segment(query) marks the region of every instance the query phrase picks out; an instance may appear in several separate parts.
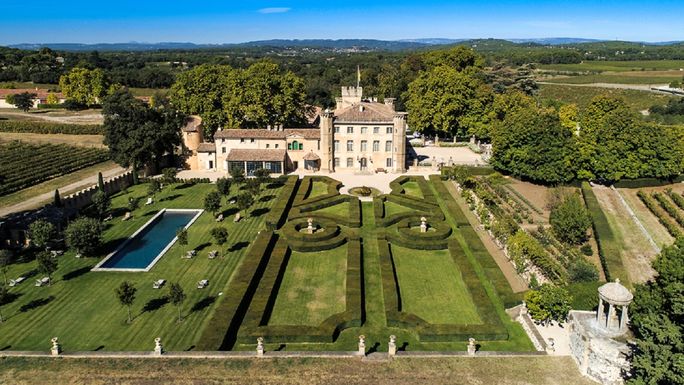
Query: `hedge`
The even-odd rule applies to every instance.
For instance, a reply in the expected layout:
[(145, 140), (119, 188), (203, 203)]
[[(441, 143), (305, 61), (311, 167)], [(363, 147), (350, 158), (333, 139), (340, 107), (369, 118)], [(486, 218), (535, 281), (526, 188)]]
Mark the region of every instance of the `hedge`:
[(197, 346), (198, 350), (206, 351), (223, 350), (230, 350), (235, 343), (239, 329), (246, 314), (262, 275), (268, 263), (274, 247), (278, 238), (272, 231), (262, 231), (257, 237), (242, 262), (222, 300), (217, 305), (212, 317), (203, 331)]
[(602, 267), (606, 276), (606, 280), (611, 281), (618, 277), (625, 285), (630, 286), (630, 281), (621, 257), (620, 246), (616, 240), (607, 218), (601, 208), (599, 203), (588, 182), (583, 182), (581, 188), (584, 200), (592, 219), (593, 232), (598, 245), (598, 249)]
[(104, 127), (101, 125), (87, 125), (60, 123), (27, 121), (9, 120), (0, 120), (0, 132), (28, 133), (45, 134), (59, 134), (82, 135), (90, 134), (91, 135), (104, 135)]
[[(315, 202), (339, 195), (339, 190), (342, 185), (341, 182), (332, 179), (332, 178), (325, 176), (305, 176), (300, 183), (300, 187), (295, 197), (294, 206), (298, 206)], [(311, 190), (314, 182), (323, 182), (328, 184), (327, 194), (311, 198), (307, 198), (307, 197)]]
[(238, 336), (238, 343), (251, 344), (255, 343), (257, 337), (264, 337), (267, 341), (329, 343), (334, 342), (342, 330), (351, 327), (360, 327), (363, 322), (364, 299), (362, 289), (362, 267), (361, 245), (359, 239), (349, 239), (347, 251), (346, 302), (346, 311), (331, 316), (325, 320), (318, 326), (268, 325), (278, 291), (287, 267), (290, 253), (285, 242), (278, 243), (273, 251), (272, 260), (263, 275), (258, 288)]
[(470, 223), (464, 213), (453, 198), (444, 184), (445, 182), (437, 175), (432, 175), (429, 177), (431, 183), (447, 208), (454, 220), (456, 225), (458, 228), (465, 227), (471, 227)]
[(684, 217), (677, 207), (665, 197), (665, 195), (658, 193), (654, 193), (653, 196), (658, 202), (663, 209), (681, 226), (684, 227)]
[(614, 183), (614, 187), (619, 188), (635, 188), (654, 187), (663, 186), (676, 183), (684, 182), (684, 174), (670, 179), (645, 178), (637, 179), (625, 179)]
[(680, 209), (684, 210), (684, 195), (681, 195), (671, 190), (667, 191), (668, 196), (673, 200), (673, 201)]
[(265, 215), (265, 222), (267, 229), (273, 231), (281, 227), (285, 221), (290, 208), (294, 199), (294, 193), (297, 187), (299, 180), (298, 176), (289, 176), (282, 189), (276, 201), (269, 212)]

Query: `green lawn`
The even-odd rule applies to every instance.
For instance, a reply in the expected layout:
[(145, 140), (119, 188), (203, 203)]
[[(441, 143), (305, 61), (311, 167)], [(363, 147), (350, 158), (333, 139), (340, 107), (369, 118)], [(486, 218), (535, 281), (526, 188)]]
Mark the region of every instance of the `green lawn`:
[(330, 214), (339, 216), (344, 217), (349, 217), (349, 202), (346, 201), (339, 204), (322, 209), (318, 210), (312, 212), (312, 214), (320, 213), (325, 214)]
[(330, 316), (344, 311), (346, 306), (345, 298), (346, 278), (347, 245), (332, 250), (307, 253), (292, 251), (282, 283), (280, 287), (269, 323), (273, 325), (298, 325), (317, 326), (323, 321)]
[(325, 195), (328, 193), (328, 183), (323, 182), (319, 181), (312, 181), (312, 186), (310, 191), (306, 198), (306, 199), (313, 198), (318, 196)]
[(543, 81), (558, 83), (582, 84), (599, 83), (630, 84), (653, 85), (659, 85), (668, 84), (674, 81), (682, 81), (682, 74), (678, 71), (672, 71), (652, 72), (626, 72), (606, 74), (596, 74), (565, 77), (561, 77), (550, 79), (543, 79)]
[[(248, 212), (256, 214), (247, 216), (238, 224), (226, 220), (222, 225), (228, 228), (229, 241), (223, 248), (228, 252), (225, 256), (212, 260), (207, 259), (207, 252), (218, 247), (213, 245), (209, 231), (217, 225), (210, 213), (204, 213), (189, 229), (189, 246), (174, 245), (149, 272), (91, 272), (90, 268), (98, 262), (99, 258), (76, 259), (71, 251), (59, 258), (59, 269), (53, 276), (52, 287), (36, 287), (32, 284), (41, 276), (37, 274), (9, 291), (17, 298), (1, 308), (5, 321), (0, 326), (0, 347), (15, 350), (46, 350), (52, 337), (57, 336), (66, 350), (152, 350), (154, 337), (161, 337), (168, 350), (183, 350), (192, 349), (233, 274), (256, 234), (263, 226), (263, 216), (274, 200), (265, 199), (256, 203)], [(122, 222), (123, 210), (110, 222), (103, 236), (109, 252), (162, 208), (201, 208), (204, 196), (216, 187), (210, 184), (199, 184), (194, 186), (173, 185), (157, 195), (153, 205), (141, 207), (133, 213), (133, 220)], [(131, 325), (125, 323), (127, 311), (118, 304), (114, 290), (125, 280), (132, 282), (138, 290), (133, 310), (134, 319)], [(177, 310), (164, 299), (170, 282), (179, 282), (188, 296), (182, 306), (183, 320), (180, 324), (176, 322)], [(147, 185), (131, 187), (128, 193), (114, 196), (113, 207), (122, 207), (130, 196), (144, 198)], [(13, 278), (27, 274), (37, 267), (34, 261), (11, 265), (7, 276)], [(199, 249), (198, 256), (190, 260), (179, 258), (187, 248)], [(152, 282), (160, 278), (168, 280), (167, 286), (157, 291), (152, 288)], [(196, 288), (196, 282), (202, 279), (209, 279), (209, 287), (201, 290)], [(277, 194), (277, 190), (267, 190), (260, 195), (267, 197)]]
[(646, 61), (586, 61), (576, 64), (556, 64), (538, 65), (539, 69), (548, 70), (578, 72), (587, 71), (614, 71), (618, 72), (633, 71), (641, 71), (642, 69), (646, 71), (665, 70), (678, 70), (684, 67), (684, 60), (648, 60)]
[(425, 251), (409, 249), (397, 246), (392, 246), (392, 252), (398, 278), (403, 312), (412, 313), (433, 324), (477, 324), (482, 323), (468, 290), (461, 277), (461, 273), (453, 261), (448, 250)]
[(543, 99), (551, 99), (560, 101), (564, 103), (574, 103), (583, 108), (587, 106), (595, 96), (604, 95), (621, 98), (632, 108), (639, 111), (647, 109), (656, 104), (664, 105), (670, 100), (677, 97), (658, 94), (645, 91), (588, 87), (548, 84), (541, 84), (539, 91), (539, 97)]
[(388, 217), (395, 214), (409, 212), (413, 210), (407, 207), (393, 202), (387, 201), (385, 203), (384, 201), (385, 209), (385, 217)]
[(413, 181), (409, 181), (407, 182), (402, 184), (405, 194), (419, 198), (423, 199), (423, 195), (417, 182)]

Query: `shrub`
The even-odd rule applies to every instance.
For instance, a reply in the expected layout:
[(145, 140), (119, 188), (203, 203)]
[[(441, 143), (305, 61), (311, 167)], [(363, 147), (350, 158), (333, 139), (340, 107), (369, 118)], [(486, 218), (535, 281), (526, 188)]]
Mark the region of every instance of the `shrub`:
[(530, 316), (537, 321), (543, 323), (547, 323), (551, 321), (556, 321), (560, 323), (564, 322), (570, 309), (570, 305), (572, 298), (566, 289), (548, 284), (542, 284), (538, 290), (531, 290), (525, 295), (525, 299)]
[(570, 282), (587, 282), (596, 281), (600, 278), (597, 270), (595, 266), (589, 262), (583, 259), (577, 259), (568, 267), (568, 271), (570, 278)]
[(553, 209), (550, 214), (550, 223), (554, 233), (561, 241), (572, 244), (579, 244), (585, 241), (587, 237), (587, 231), (591, 225), (591, 220), (584, 205), (577, 194), (572, 194), (565, 197), (558, 206)]
[(593, 255), (593, 250), (590, 244), (589, 243), (584, 243), (580, 248), (580, 250), (584, 256), (589, 256)]

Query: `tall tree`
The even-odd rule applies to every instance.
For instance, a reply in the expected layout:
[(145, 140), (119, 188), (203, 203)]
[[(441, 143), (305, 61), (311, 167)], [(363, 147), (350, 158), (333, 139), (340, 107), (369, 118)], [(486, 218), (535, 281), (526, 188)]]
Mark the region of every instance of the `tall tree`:
[(104, 218), (109, 210), (111, 205), (111, 201), (109, 197), (101, 190), (97, 190), (92, 196), (92, 203), (100, 219)]
[(564, 200), (556, 207), (551, 211), (549, 220), (554, 233), (561, 241), (572, 244), (580, 244), (587, 240), (587, 232), (591, 224), (591, 219), (588, 212), (578, 194), (573, 193), (566, 196)]
[(66, 242), (68, 246), (75, 249), (80, 254), (84, 256), (92, 256), (102, 243), (102, 224), (97, 220), (92, 218), (80, 217), (70, 223), (65, 232)]
[(228, 234), (228, 232), (225, 227), (216, 227), (211, 230), (211, 234), (214, 239), (216, 243), (220, 247), (227, 242)]
[(254, 202), (254, 196), (249, 193), (242, 193), (237, 196), (237, 206), (240, 211), (244, 211), (251, 207)]
[(58, 262), (56, 258), (50, 253), (46, 251), (43, 251), (37, 254), (36, 259), (38, 267), (38, 271), (48, 276), (48, 283), (50, 286), (52, 282), (51, 279), (52, 275), (57, 269)]
[(24, 112), (28, 112), (34, 105), (34, 99), (38, 96), (34, 93), (23, 92), (25, 93), (16, 94), (12, 96), (11, 103), (16, 107)]
[[(5, 284), (1, 285), (0, 286), (0, 307), (6, 303), (4, 302), (7, 302), (9, 296), (9, 292)], [(4, 322), (4, 320), (1, 311), (0, 314), (0, 323)]]
[(221, 206), (221, 195), (216, 191), (212, 191), (208, 193), (204, 200), (204, 209), (210, 212), (215, 216), (218, 211), (220, 210)]
[(241, 167), (232, 167), (229, 171), (233, 183), (238, 184), (242, 184), (245, 180), (245, 176), (244, 169)]
[(188, 234), (187, 229), (183, 228), (181, 228), (176, 231), (176, 235), (178, 244), (182, 246), (183, 251), (185, 251), (183, 247), (188, 245)]
[(136, 98), (126, 90), (119, 90), (104, 99), (103, 106), (105, 137), (105, 143), (108, 147), (113, 160), (123, 167), (131, 167), (135, 170), (141, 169), (146, 165), (156, 162), (162, 155), (173, 152), (176, 146), (180, 145), (180, 130), (184, 117), (171, 108), (164, 106), (152, 108)]
[(103, 176), (101, 172), (98, 172), (97, 179), (98, 177), (98, 189), (103, 192), (105, 192), (105, 188)]
[(177, 283), (171, 283), (169, 291), (169, 299), (172, 304), (177, 307), (178, 313), (178, 322), (182, 322), (182, 316), (181, 307), (186, 298), (186, 295), (181, 286)]
[(43, 219), (38, 219), (29, 225), (29, 235), (32, 244), (39, 248), (43, 249), (47, 248), (49, 242), (55, 237), (56, 233), (55, 228), (53, 224)]
[(5, 286), (7, 283), (7, 273), (9, 266), (12, 262), (12, 253), (10, 250), (4, 249), (0, 249), (0, 271), (2, 272)]
[(54, 193), (53, 202), (53, 206), (58, 208), (61, 207), (62, 207), (62, 203), (59, 191), (58, 189), (55, 189)]
[(672, 246), (665, 247), (653, 262), (653, 267), (657, 273), (653, 280), (635, 287), (634, 299), (630, 309), (630, 326), (636, 339), (636, 344), (632, 359), (632, 377), (627, 382), (635, 385), (650, 384), (655, 385), (678, 384), (684, 383), (684, 237), (679, 237)]
[(88, 69), (80, 67), (75, 67), (67, 74), (61, 76), (59, 80), (60, 88), (65, 97), (76, 102), (87, 105), (98, 103), (102, 97), (104, 97), (109, 87), (109, 82), (106, 77), (104, 71), (100, 69)]
[(551, 285), (552, 284), (543, 284), (536, 290), (528, 291), (525, 296), (525, 301), (531, 317), (540, 322), (545, 323), (552, 321), (556, 321), (560, 323), (564, 322), (570, 310), (570, 305), (572, 298), (569, 293), (565, 288)]
[(231, 184), (231, 180), (227, 178), (219, 178), (216, 183), (217, 189), (218, 192), (223, 195), (229, 195), (230, 191)]
[(135, 300), (137, 289), (128, 281), (124, 281), (116, 290), (116, 295), (121, 305), (126, 307), (128, 316), (127, 323), (131, 323), (132, 319), (131, 308)]

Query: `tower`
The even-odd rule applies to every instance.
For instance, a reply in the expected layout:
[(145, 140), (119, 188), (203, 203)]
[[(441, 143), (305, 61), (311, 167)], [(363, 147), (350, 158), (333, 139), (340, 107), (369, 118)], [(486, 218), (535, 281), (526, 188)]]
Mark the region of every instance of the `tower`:
[(334, 149), (333, 145), (334, 135), (333, 129), (334, 123), (334, 113), (327, 108), (321, 115), (320, 120), (320, 147), (321, 151), (320, 158), (320, 169), (324, 172), (334, 172), (335, 170), (333, 161), (334, 157)]
[(393, 160), (393, 164), (395, 172), (406, 172), (406, 118), (407, 114), (403, 112), (395, 113), (393, 121), (394, 125), (393, 134), (394, 153)]

